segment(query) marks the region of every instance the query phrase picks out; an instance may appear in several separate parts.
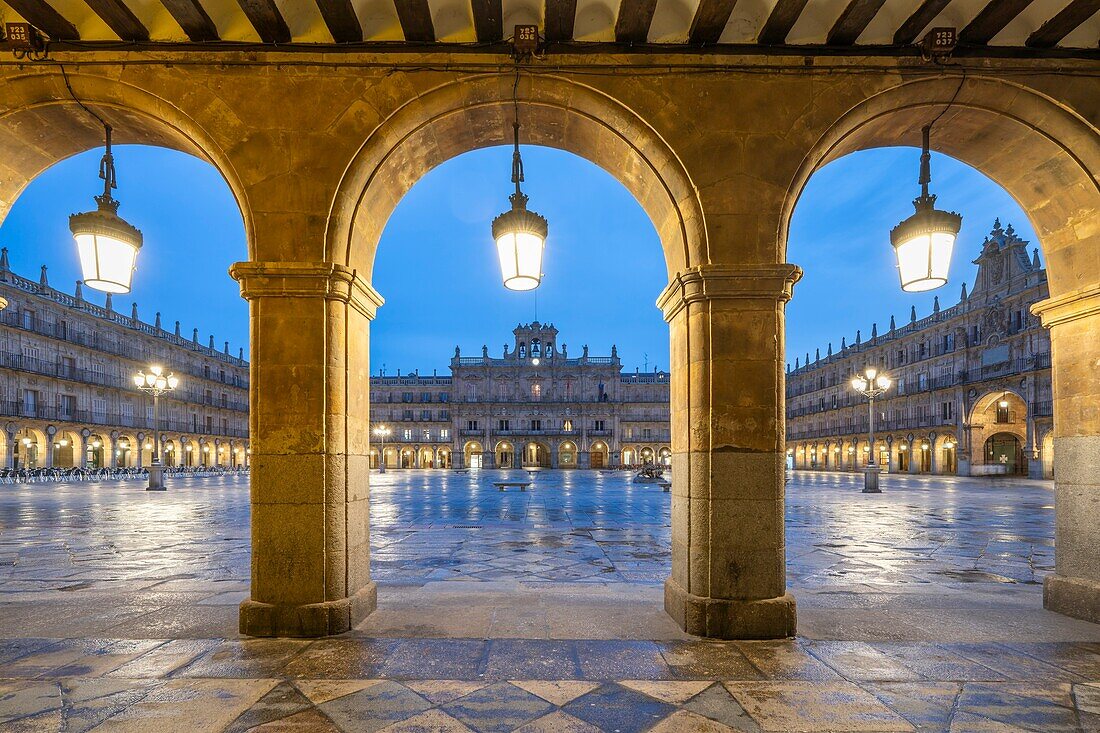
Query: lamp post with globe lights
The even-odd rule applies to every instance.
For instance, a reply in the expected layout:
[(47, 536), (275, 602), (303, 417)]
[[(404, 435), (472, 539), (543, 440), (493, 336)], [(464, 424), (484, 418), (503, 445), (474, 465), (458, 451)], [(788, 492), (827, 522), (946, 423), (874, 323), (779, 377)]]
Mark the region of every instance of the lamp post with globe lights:
[(147, 491), (162, 491), (166, 490), (164, 482), (164, 468), (160, 459), (159, 416), (159, 399), (161, 395), (171, 392), (178, 386), (178, 378), (172, 373), (165, 374), (161, 366), (150, 366), (149, 374), (140, 370), (133, 378), (133, 382), (138, 389), (153, 396), (153, 414), (154, 429), (152, 461), (148, 471), (149, 479)]
[(875, 459), (874, 436), (874, 399), (888, 390), (891, 385), (891, 380), (887, 375), (881, 374), (873, 367), (866, 367), (863, 373), (852, 378), (851, 385), (855, 391), (866, 397), (869, 401), (869, 453), (868, 462), (865, 468), (865, 479), (863, 493), (881, 493), (878, 483), (879, 468)]
[(385, 473), (385, 437), (391, 433), (391, 429), (383, 425), (380, 425), (374, 428), (373, 433), (380, 438), (381, 444), (379, 455), (379, 473)]

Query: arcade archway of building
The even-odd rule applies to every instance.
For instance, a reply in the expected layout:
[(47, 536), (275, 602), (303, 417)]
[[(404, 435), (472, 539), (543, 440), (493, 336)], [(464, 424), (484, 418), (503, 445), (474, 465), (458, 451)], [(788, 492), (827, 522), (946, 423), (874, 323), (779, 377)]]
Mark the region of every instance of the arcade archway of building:
[[(672, 363), (673, 569), (666, 587), (666, 609), (683, 628), (700, 635), (741, 638), (787, 636), (795, 630), (794, 599), (785, 593), (783, 529), (783, 308), (800, 270), (784, 263), (787, 221), (805, 182), (825, 161), (867, 146), (914, 143), (921, 126), (943, 111), (931, 144), (988, 174), (1019, 200), (1039, 234), (1049, 268), (1051, 299), (1035, 307), (1052, 329), (1056, 449), (1073, 458), (1058, 478), (1058, 568), (1046, 585), (1049, 608), (1100, 620), (1100, 582), (1094, 561), (1100, 525), (1085, 498), (1100, 452), (1100, 381), (1092, 367), (1100, 309), (1100, 230), (1096, 229), (1100, 143), (1086, 92), (1037, 67), (1025, 79), (990, 66), (961, 80), (955, 71), (902, 71), (877, 62), (858, 74), (835, 75), (770, 58), (789, 67), (782, 75), (713, 70), (708, 74), (655, 76), (647, 85), (610, 72), (571, 76), (568, 70), (522, 75), (519, 92), (526, 142), (567, 149), (602, 166), (622, 181), (648, 212), (661, 239), (671, 282), (657, 301), (670, 325)], [(334, 66), (305, 83), (262, 63), (229, 82), (217, 64), (113, 66), (106, 51), (103, 65), (70, 71), (74, 92), (116, 126), (116, 141), (160, 144), (194, 153), (216, 164), (242, 207), (251, 260), (234, 266), (252, 321), (252, 597), (241, 605), (241, 630), (252, 635), (313, 636), (347, 631), (374, 608), (376, 591), (369, 574), (367, 525), (369, 322), (384, 299), (369, 285), (375, 245), (389, 215), (407, 189), (432, 166), (466, 151), (508, 141), (513, 75), (455, 70), (420, 74)], [(36, 173), (65, 156), (99, 145), (101, 130), (70, 98), (55, 68), (25, 71), (0, 69), (0, 147), (6, 176), (0, 177), (0, 215)], [(338, 521), (315, 521), (309, 507), (342, 506)], [(726, 531), (751, 515), (753, 533)], [(252, 104), (262, 94), (277, 120)]]

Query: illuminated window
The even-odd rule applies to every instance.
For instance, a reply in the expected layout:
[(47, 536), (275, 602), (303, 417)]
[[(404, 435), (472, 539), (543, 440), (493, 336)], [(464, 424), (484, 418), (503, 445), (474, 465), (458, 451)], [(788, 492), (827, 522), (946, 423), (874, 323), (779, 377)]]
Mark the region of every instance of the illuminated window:
[(532, 399), (537, 400), (541, 399), (541, 384), (533, 384), (531, 387), (531, 391)]
[(573, 424), (571, 419), (567, 419), (563, 421), (563, 430), (567, 432), (573, 432)]

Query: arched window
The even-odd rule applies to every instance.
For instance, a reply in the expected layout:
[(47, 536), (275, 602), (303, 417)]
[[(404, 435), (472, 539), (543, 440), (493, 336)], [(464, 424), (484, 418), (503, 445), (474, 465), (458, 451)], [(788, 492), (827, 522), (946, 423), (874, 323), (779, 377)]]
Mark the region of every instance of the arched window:
[(520, 359), (526, 359), (526, 345), (524, 342), (520, 342), (518, 349), (518, 354)]

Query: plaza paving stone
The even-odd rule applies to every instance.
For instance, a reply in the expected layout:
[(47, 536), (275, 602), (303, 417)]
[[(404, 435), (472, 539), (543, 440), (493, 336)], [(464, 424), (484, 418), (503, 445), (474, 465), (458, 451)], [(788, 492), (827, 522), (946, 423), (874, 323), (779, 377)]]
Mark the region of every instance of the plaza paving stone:
[(530, 492), (497, 492), (490, 483), (499, 473), (392, 472), (372, 478), (372, 574), (379, 584), (379, 610), (350, 634), (323, 640), (246, 639), (236, 633), (237, 605), (248, 593), (248, 491), (245, 479), (180, 481), (165, 494), (149, 495), (136, 482), (0, 486), (0, 731), (248, 731), (657, 731), (1100, 731), (1100, 627), (1043, 611), (1040, 582), (1053, 569), (1053, 497), (1050, 483), (888, 476), (881, 496), (862, 495), (857, 476), (795, 473), (787, 486), (788, 580), (799, 602), (799, 638), (766, 642), (718, 642), (685, 636), (662, 611), (662, 582), (670, 570), (669, 495), (616, 472), (542, 472)]

